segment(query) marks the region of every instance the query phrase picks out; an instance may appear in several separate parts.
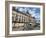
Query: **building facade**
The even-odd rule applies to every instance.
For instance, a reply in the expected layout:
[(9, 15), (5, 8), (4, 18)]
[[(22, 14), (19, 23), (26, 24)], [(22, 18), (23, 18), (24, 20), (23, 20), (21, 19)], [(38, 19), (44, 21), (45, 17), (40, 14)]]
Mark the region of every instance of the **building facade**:
[[(32, 28), (35, 26), (35, 21), (31, 15), (32, 14), (28, 14), (18, 13), (16, 11), (12, 11), (12, 21), (13, 27), (23, 27), (27, 28), (28, 27), (29, 29), (29, 27)], [(32, 26), (33, 27), (31, 27), (31, 26)], [(25, 28), (23, 28), (23, 29), (24, 29)], [(26, 26), (27, 26), (27, 27), (26, 27)]]

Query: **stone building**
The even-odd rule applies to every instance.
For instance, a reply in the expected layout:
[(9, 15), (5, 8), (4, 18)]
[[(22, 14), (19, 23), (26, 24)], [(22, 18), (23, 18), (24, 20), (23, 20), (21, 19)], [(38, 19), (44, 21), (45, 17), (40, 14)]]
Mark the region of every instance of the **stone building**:
[[(29, 31), (32, 27), (33, 29), (35, 25), (35, 20), (31, 15), (31, 14), (19, 13), (21, 12), (12, 11), (12, 21), (13, 27), (18, 28), (20, 30), (25, 30), (29, 29)], [(23, 28), (20, 28), (21, 27)], [(16, 28), (16, 30), (17, 30), (17, 29)]]

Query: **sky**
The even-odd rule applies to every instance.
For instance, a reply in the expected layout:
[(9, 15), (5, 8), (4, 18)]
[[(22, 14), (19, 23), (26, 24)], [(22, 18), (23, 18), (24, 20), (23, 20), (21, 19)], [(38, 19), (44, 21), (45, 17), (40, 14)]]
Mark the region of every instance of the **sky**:
[(34, 17), (37, 19), (35, 20), (40, 20), (40, 8), (32, 7), (17, 7), (15, 8), (19, 10), (18, 11), (25, 13), (26, 13), (28, 9), (29, 14), (31, 14), (33, 18)]

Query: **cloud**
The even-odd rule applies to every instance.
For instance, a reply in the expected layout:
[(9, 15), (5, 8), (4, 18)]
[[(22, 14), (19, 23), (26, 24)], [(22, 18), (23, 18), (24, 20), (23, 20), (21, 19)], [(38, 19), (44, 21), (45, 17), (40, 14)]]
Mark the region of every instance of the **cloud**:
[(23, 11), (23, 8), (20, 8), (17, 10), (22, 11)]
[(35, 11), (37, 9), (35, 8), (32, 10)]
[(34, 11), (30, 10), (29, 9), (29, 13), (34, 17), (35, 15), (35, 11), (33, 10)]
[[(32, 17), (35, 17), (36, 19), (40, 19), (40, 9), (39, 8), (31, 8), (31, 7), (29, 8), (29, 7), (25, 7), (24, 9), (23, 7), (18, 7), (18, 10), (24, 13), (26, 13), (27, 11), (28, 10), (29, 14), (31, 14), (32, 15)], [(31, 8), (31, 9), (30, 8)]]
[(36, 20), (40, 20), (40, 14), (37, 12), (36, 14), (36, 9), (32, 9), (34, 10), (29, 10), (29, 12), (32, 16), (33, 17), (37, 18), (36, 19)]

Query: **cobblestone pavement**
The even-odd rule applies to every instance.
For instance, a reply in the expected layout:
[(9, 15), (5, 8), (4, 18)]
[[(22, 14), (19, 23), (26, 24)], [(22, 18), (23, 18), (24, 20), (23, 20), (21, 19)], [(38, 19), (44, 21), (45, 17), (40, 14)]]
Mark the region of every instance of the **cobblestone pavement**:
[(27, 26), (21, 27), (17, 27), (15, 28), (14, 26), (12, 30), (14, 31), (18, 31), (29, 30), (40, 30), (40, 26), (39, 25), (33, 28), (33, 29), (29, 26), (28, 28)]

